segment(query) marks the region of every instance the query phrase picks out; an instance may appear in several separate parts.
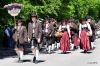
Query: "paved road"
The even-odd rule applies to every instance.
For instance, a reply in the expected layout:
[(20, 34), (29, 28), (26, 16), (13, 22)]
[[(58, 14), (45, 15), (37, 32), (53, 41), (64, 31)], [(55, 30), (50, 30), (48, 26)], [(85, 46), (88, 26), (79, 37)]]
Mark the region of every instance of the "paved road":
[[(95, 47), (97, 47), (93, 50), (89, 52), (91, 53), (85, 54), (81, 52), (83, 51), (79, 49), (75, 51), (71, 51), (70, 53), (66, 54), (61, 54), (60, 51), (56, 51), (55, 53), (51, 54), (40, 54), (40, 58), (39, 56), (41, 62), (37, 64), (35, 64), (31, 62), (32, 58), (33, 58), (31, 53), (26, 54), (24, 57), (24, 58), (26, 61), (22, 63), (17, 63), (17, 59), (16, 54), (12, 51), (8, 50), (10, 51), (6, 51), (5, 49), (6, 55), (4, 52), (3, 54), (1, 50), (0, 53), (0, 66), (100, 66), (100, 39), (97, 39), (95, 43)], [(12, 56), (10, 55), (13, 54)]]

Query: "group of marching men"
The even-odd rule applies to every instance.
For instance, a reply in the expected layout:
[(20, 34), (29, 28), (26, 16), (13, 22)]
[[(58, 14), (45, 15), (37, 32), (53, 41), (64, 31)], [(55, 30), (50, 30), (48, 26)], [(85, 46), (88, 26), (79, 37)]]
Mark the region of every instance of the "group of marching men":
[[(87, 20), (85, 19), (81, 20), (81, 22), (77, 25), (75, 24), (71, 29), (71, 21), (65, 20), (62, 21), (61, 24), (58, 25), (56, 20), (51, 18), (52, 19), (46, 19), (42, 22), (40, 22), (39, 23), (38, 18), (36, 13), (32, 13), (31, 16), (30, 22), (28, 24), (28, 29), (23, 25), (23, 21), (20, 19), (17, 20), (16, 24), (12, 30), (13, 30), (13, 36), (12, 36), (16, 44), (15, 45), (15, 50), (18, 56), (18, 62), (23, 62), (23, 54), (24, 54), (23, 52), (25, 48), (25, 46), (27, 42), (31, 44), (31, 50), (33, 54), (32, 62), (34, 63), (38, 63), (39, 57), (38, 59), (39, 53), (39, 45), (42, 43), (45, 48), (45, 52), (49, 54), (50, 54), (55, 50), (55, 46), (56, 44), (56, 49), (59, 49), (63, 52), (61, 53), (66, 53), (66, 52), (71, 50), (71, 44), (72, 42), (74, 46), (73, 49), (77, 49), (80, 45), (80, 48), (84, 50), (84, 53), (86, 53), (90, 50), (92, 49), (91, 39), (90, 39), (93, 34), (94, 36), (94, 31), (93, 31), (89, 22), (93, 21), (91, 20), (93, 19), (87, 19)], [(79, 28), (74, 28), (76, 26)]]

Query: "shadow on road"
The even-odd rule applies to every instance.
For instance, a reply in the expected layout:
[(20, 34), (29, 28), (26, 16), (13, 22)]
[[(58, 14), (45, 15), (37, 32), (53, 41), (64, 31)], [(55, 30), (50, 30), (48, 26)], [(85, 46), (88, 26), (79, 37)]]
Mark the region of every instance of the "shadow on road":
[(72, 52), (60, 52), (62, 53), (57, 53), (60, 54), (70, 54)]
[(85, 53), (83, 50), (82, 52), (79, 53), (89, 54), (93, 53), (89, 51)]
[(46, 62), (45, 61), (45, 60), (39, 60), (38, 63)]
[[(24, 61), (22, 62), (21, 63), (29, 62), (32, 62), (33, 64), (32, 60), (28, 59), (24, 59), (26, 60), (22, 60)], [(46, 61), (44, 60), (38, 60), (38, 63), (42, 63)], [(15, 63), (19, 63), (21, 62), (16, 61)]]
[(0, 49), (0, 59), (3, 59), (8, 57), (12, 57), (16, 56), (16, 54), (14, 50), (12, 49)]
[[(6, 49), (2, 48), (4, 49), (0, 49), (0, 59), (3, 59), (9, 57), (15, 58), (17, 55), (15, 52), (15, 50), (11, 49)], [(27, 50), (25, 50), (24, 52), (24, 56), (25, 55), (29, 53), (31, 53), (31, 51)]]

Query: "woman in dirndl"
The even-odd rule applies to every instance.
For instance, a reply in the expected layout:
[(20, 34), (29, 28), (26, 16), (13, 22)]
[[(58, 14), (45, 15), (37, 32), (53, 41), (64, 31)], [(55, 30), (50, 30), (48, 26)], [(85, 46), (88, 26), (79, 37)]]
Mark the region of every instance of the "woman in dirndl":
[(62, 36), (60, 40), (60, 48), (62, 52), (62, 53), (66, 53), (66, 51), (70, 51), (70, 36), (71, 38), (70, 31), (70, 27), (67, 21), (68, 20), (64, 20), (61, 26), (60, 27), (62, 32), (63, 32)]
[(82, 20), (82, 21), (79, 26), (79, 37), (81, 41), (81, 46), (84, 51), (84, 53), (88, 53), (86, 52), (90, 50), (90, 41), (89, 36), (93, 35), (92, 34), (92, 31), (90, 25), (86, 20)]

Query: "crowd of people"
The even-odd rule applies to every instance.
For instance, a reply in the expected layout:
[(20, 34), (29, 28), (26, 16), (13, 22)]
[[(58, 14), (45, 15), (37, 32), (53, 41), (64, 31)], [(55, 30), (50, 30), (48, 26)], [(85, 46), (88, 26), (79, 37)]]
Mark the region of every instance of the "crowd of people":
[[(30, 46), (31, 44), (31, 50), (33, 54), (33, 59), (32, 59), (34, 63), (38, 63), (39, 57), (38, 59), (40, 49), (45, 49), (41, 51), (43, 51), (47, 54), (51, 54), (55, 51), (57, 50), (61, 50), (62, 51), (61, 53), (65, 54), (70, 51), (75, 50), (79, 48), (83, 50), (83, 53), (88, 53), (88, 51), (92, 50), (94, 48), (93, 44), (95, 43), (93, 43), (95, 40), (95, 21), (91, 18), (85, 18), (80, 20), (76, 20), (64, 19), (59, 22), (55, 19), (51, 18), (47, 18), (45, 19), (41, 22), (39, 21), (36, 13), (32, 13), (31, 16), (30, 22), (29, 20), (27, 27), (28, 25), (28, 28), (25, 27), (27, 26), (24, 26), (22, 19), (18, 19), (16, 22), (16, 24), (12, 30), (12, 38), (14, 39), (15, 43), (15, 50), (18, 56), (18, 62), (23, 62), (23, 54), (25, 47), (25, 46), (28, 42)], [(41, 48), (40, 46), (41, 44)]]

